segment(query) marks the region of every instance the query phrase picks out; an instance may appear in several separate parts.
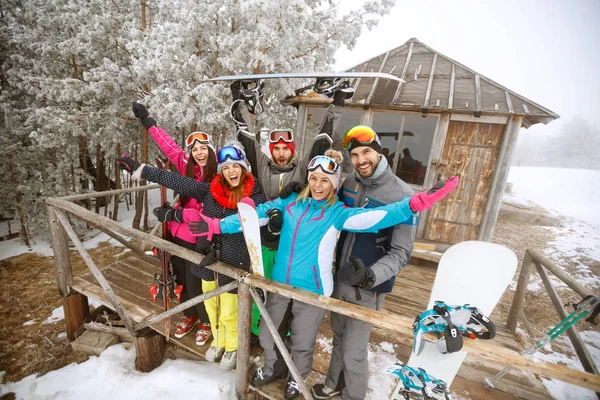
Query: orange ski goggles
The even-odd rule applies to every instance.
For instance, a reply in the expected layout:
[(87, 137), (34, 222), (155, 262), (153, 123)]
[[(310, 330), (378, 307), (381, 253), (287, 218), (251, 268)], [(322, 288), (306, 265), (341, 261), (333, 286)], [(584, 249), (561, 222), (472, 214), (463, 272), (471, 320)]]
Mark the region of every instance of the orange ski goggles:
[(360, 125), (352, 128), (346, 133), (342, 141), (342, 146), (345, 150), (349, 150), (353, 141), (355, 141), (362, 145), (369, 145), (375, 142), (381, 146), (381, 143), (379, 137), (375, 131), (371, 128), (367, 126)]
[(188, 149), (192, 147), (193, 147), (195, 141), (199, 141), (201, 144), (212, 145), (211, 140), (211, 138), (209, 134), (202, 132), (198, 131), (190, 134), (186, 139), (186, 146)]

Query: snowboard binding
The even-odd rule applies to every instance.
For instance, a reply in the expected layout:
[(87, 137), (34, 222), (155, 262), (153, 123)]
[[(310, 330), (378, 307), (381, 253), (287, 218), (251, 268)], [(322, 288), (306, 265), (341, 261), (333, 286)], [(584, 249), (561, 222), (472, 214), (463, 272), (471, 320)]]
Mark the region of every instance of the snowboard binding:
[(456, 352), (462, 349), (463, 343), (463, 337), (474, 339), (483, 339), (488, 340), (494, 338), (496, 333), (495, 324), (475, 307), (468, 305), (458, 306), (448, 305), (442, 301), (436, 301), (433, 309), (427, 311), (416, 317), (413, 326), (413, 331), (415, 335), (413, 352), (418, 355), (422, 351), (421, 343), (423, 333), (434, 333), (437, 337), (436, 347), (443, 354)]
[(452, 398), (449, 392), (447, 384), (443, 381), (435, 378), (430, 375), (424, 370), (420, 368), (414, 368), (410, 366), (398, 363), (393, 366), (386, 369), (386, 371), (399, 377), (402, 383), (398, 390), (394, 395), (398, 394), (406, 399), (442, 400), (451, 400)]
[[(231, 90), (235, 105), (239, 99), (240, 100), (244, 101), (247, 105), (249, 112), (256, 115), (261, 114), (264, 110), (261, 102), (264, 95), (262, 91), (264, 87), (264, 79), (245, 79), (243, 80), (235, 81), (231, 86)], [(240, 118), (233, 115), (232, 116), (237, 123)]]

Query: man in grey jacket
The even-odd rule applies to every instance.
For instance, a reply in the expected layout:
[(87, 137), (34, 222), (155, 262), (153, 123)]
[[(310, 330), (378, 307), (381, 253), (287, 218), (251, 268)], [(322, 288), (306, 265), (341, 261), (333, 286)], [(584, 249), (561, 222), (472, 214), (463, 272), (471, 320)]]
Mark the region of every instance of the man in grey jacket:
[[(336, 250), (337, 273), (332, 297), (380, 312), (386, 294), (391, 292), (397, 274), (408, 262), (413, 245), (418, 217), (414, 217), (402, 224), (374, 233), (358, 233), (342, 232)], [(394, 175), (386, 159), (381, 153), (382, 149), (378, 135), (369, 127), (357, 126), (348, 131), (342, 141), (342, 147), (349, 151), (354, 171), (344, 182), (338, 197), (349, 207), (373, 208), (399, 201), (405, 197), (413, 195), (412, 189), (404, 182)], [(325, 383), (312, 386), (313, 399), (327, 399), (341, 394), (343, 400), (362, 400), (366, 397), (368, 378), (368, 345), (372, 324), (331, 312), (331, 326), (333, 333), (333, 351)]]

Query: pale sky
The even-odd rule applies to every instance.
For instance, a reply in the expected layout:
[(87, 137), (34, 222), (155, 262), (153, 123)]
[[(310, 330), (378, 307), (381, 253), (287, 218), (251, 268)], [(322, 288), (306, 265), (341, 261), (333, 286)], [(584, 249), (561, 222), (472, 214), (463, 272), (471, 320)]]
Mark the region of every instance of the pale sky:
[[(397, 0), (394, 9), (370, 32), (364, 31), (353, 50), (341, 49), (336, 55), (335, 70), (341, 71), (401, 45), (411, 37), (415, 37), (430, 47), (529, 99), (558, 113), (561, 118), (545, 126), (540, 124), (520, 133), (551, 133), (559, 130), (563, 123), (577, 115), (583, 116), (600, 128), (600, 0), (576, 0), (572, 1), (548, 0), (499, 0), (495, 1), (439, 0), (406, 1)], [(344, 0), (345, 5), (356, 4), (357, 0)]]

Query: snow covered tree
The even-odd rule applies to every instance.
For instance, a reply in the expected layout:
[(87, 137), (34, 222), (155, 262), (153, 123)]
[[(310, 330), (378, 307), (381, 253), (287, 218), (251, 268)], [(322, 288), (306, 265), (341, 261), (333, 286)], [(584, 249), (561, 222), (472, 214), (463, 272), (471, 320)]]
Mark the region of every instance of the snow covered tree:
[[(95, 177), (107, 175), (100, 169), (114, 161), (117, 143), (126, 154), (140, 148), (142, 130), (131, 112), (131, 101), (140, 101), (148, 105), (152, 116), (176, 138), (182, 138), (193, 129), (209, 131), (220, 145), (234, 137), (233, 125), (228, 116), (230, 97), (227, 85), (202, 83), (203, 79), (224, 74), (327, 71), (332, 68), (334, 52), (342, 46), (353, 47), (363, 28), (371, 28), (381, 16), (389, 12), (394, 2), (390, 0), (368, 0), (354, 10), (341, 14), (341, 1), (307, 0), (254, 0), (250, 1), (228, 0), (157, 0), (152, 2), (132, 0), (73, 2), (65, 0), (25, 2), (6, 0), (2, 9), (2, 62), (2, 88), (3, 112), (10, 116), (10, 137), (6, 127), (0, 133), (7, 144), (1, 150), (5, 154), (10, 153), (16, 165), (15, 178), (21, 187), (24, 213), (38, 230), (45, 230), (46, 222), (44, 199), (48, 196), (59, 196), (93, 189), (106, 191), (113, 183)], [(257, 126), (293, 126), (293, 110), (286, 109), (278, 102), (305, 82), (280, 80), (267, 82), (265, 101), (268, 111), (258, 117)], [(7, 206), (1, 212), (11, 212), (16, 208)]]

